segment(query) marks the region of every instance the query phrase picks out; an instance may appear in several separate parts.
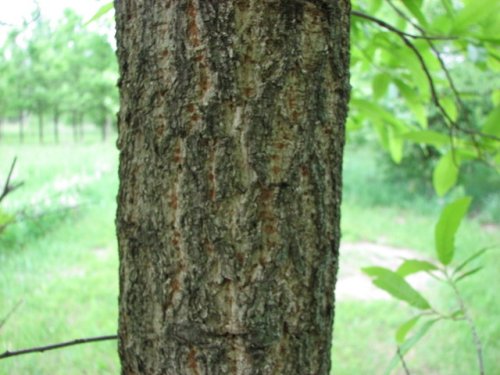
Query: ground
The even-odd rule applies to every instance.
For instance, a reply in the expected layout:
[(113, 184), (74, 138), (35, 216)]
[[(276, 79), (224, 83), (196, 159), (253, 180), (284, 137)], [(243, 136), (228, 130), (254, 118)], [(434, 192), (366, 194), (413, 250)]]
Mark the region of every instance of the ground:
[[(387, 300), (391, 298), (387, 293), (376, 287), (372, 283), (369, 277), (362, 273), (361, 268), (371, 266), (381, 266), (395, 270), (401, 263), (405, 259), (427, 259), (419, 252), (414, 250), (394, 247), (388, 245), (366, 242), (362, 242), (352, 243), (347, 242), (341, 243), (339, 272), (336, 290), (336, 301), (358, 300), (362, 301)], [(418, 290), (423, 291), (431, 287), (433, 279), (428, 275), (424, 273), (418, 273), (407, 278), (410, 284)]]

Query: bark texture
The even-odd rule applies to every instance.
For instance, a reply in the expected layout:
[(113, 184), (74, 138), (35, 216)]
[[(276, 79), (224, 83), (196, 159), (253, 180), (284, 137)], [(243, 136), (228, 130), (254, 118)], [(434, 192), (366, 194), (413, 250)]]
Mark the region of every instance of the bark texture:
[(177, 1), (115, 0), (121, 105), (119, 115), (120, 183), (117, 219), (120, 260), (120, 294), (119, 347), (123, 374), (329, 374), (329, 366), (339, 239), (342, 155), (348, 95), (349, 1), (256, 0), (234, 1), (181, 0)]

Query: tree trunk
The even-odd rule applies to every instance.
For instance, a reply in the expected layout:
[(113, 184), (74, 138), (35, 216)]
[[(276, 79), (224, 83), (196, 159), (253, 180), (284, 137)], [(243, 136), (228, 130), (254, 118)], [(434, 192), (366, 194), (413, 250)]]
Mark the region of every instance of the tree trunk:
[(39, 112), (38, 115), (38, 127), (39, 133), (38, 131), (39, 137), (39, 143), (42, 144), (44, 143), (44, 131), (43, 126), (44, 128), (43, 119), (43, 112)]
[(60, 143), (59, 142), (59, 112), (58, 108), (55, 108), (54, 111), (53, 115), (54, 129), (54, 139), (56, 144)]
[(18, 122), (19, 124), (19, 140), (22, 145), (24, 142), (24, 115), (22, 111), (20, 111), (19, 114)]
[(72, 124), (73, 136), (73, 140), (75, 143), (78, 142), (78, 116), (76, 111), (74, 109), (72, 112)]
[(102, 142), (106, 142), (107, 138), (108, 120), (108, 117), (106, 115), (102, 123), (101, 134), (101, 140)]
[(335, 285), (340, 234), (341, 169), (348, 95), (349, 1), (196, 1), (146, 2), (135, 0), (116, 0), (115, 5), (117, 21), (117, 45), (121, 77), (119, 122), (120, 178), (117, 219), (120, 264), (119, 349), (123, 374), (329, 374)]
[(83, 113), (80, 113), (78, 117), (78, 121), (79, 137), (79, 141), (82, 142), (84, 141), (84, 117)]

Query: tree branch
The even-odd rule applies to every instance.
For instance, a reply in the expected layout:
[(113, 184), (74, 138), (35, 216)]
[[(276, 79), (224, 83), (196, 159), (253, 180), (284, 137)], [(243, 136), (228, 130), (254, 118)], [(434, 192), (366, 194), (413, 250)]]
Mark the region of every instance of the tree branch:
[[(23, 21), (24, 25), (26, 26), (36, 21), (40, 18), (41, 15), (40, 8), (39, 4), (37, 0), (34, 0), (33, 2), (35, 6), (35, 10), (33, 11), (31, 19), (28, 22), (25, 18)], [(0, 20), (0, 26), (10, 27), (11, 28), (16, 27), (16, 25), (11, 23)]]
[[(23, 301), (22, 299), (18, 301), (14, 306), (6, 315), (0, 322), (0, 331), (9, 319), (19, 307), (22, 303)], [(3, 228), (0, 228), (0, 232), (1, 230)]]
[(382, 27), (395, 33), (399, 35), (415, 39), (436, 40), (454, 40), (458, 37), (448, 36), (435, 36), (423, 35), (411, 34), (403, 31), (397, 28), (378, 18), (369, 15), (360, 11), (352, 10), (351, 14), (359, 18), (365, 19), (375, 23)]
[(47, 351), (75, 345), (90, 343), (94, 342), (111, 340), (115, 340), (119, 337), (116, 335), (109, 335), (105, 336), (102, 336), (78, 339), (71, 341), (64, 342), (50, 345), (30, 348), (16, 351), (7, 351), (1, 354), (0, 355), (0, 360), (10, 357), (15, 356), (38, 352), (43, 352)]
[(16, 184), (11, 185), (10, 182), (12, 175), (17, 159), (15, 156), (11, 165), (10, 170), (7, 177), (2, 193), (0, 195), (0, 202), (10, 193), (24, 184), (24, 182), (20, 182)]
[(480, 375), (484, 375), (485, 373), (483, 355), (482, 344), (478, 334), (477, 329), (465, 305), (465, 303), (454, 281), (446, 274), (448, 282), (454, 292), (465, 319), (469, 326), (473, 339), (474, 344), (476, 348), (476, 354), (480, 371)]
[[(454, 81), (450, 71), (446, 65), (442, 56), (432, 40), (426, 39), (427, 43), (439, 62), (442, 71), (444, 72), (446, 79), (461, 113), (464, 117), (465, 123), (471, 123), (465, 109), (465, 105)], [(450, 121), (451, 132), (450, 133), (450, 137), (453, 143), (453, 129), (455, 129), (469, 135), (476, 150), (479, 159), (482, 159), (482, 152), (481, 148), (475, 136), (492, 139), (498, 142), (500, 138), (493, 135), (484, 133), (474, 129), (469, 129), (462, 127), (455, 121)], [(387, 2), (397, 15), (409, 23), (423, 35), (427, 35), (425, 30), (420, 25), (416, 23), (404, 12), (393, 3), (392, 0), (387, 0)], [(445, 118), (449, 119), (445, 110), (434, 101), (436, 105)], [(455, 155), (453, 153), (453, 159), (455, 159)], [(454, 153), (454, 148), (452, 148), (452, 152)]]
[(405, 359), (404, 361), (403, 353), (402, 355), (399, 345), (397, 349), (397, 354), (401, 362), (406, 375), (410, 375), (410, 372), (408, 368)]
[[(411, 24), (419, 30), (423, 34), (421, 35), (410, 34), (398, 29), (382, 20), (358, 11), (352, 11), (351, 14), (358, 17), (371, 21), (395, 33), (404, 43), (409, 48), (410, 48), (417, 58), (428, 82), (430, 88), (432, 101), (439, 111), (443, 116), (451, 129), (456, 129), (465, 133), (495, 140), (500, 142), (500, 137), (488, 134), (475, 130), (462, 128), (453, 120), (442, 105), (439, 99), (433, 78), (425, 61), (422, 55), (415, 45), (409, 39), (425, 39), (429, 44), (434, 40), (451, 40), (458, 39), (455, 37), (448, 37), (428, 36), (423, 29), (409, 20)], [(440, 59), (441, 67), (445, 67), (444, 71), (448, 80), (452, 78), (438, 53), (438, 59)], [(400, 16), (408, 20), (405, 14), (404, 14), (388, 0), (390, 4)], [(454, 83), (451, 83), (455, 94), (459, 94), (455, 87)], [(473, 140), (474, 144), (476, 144), (475, 138)], [(435, 53), (438, 50), (432, 49)]]

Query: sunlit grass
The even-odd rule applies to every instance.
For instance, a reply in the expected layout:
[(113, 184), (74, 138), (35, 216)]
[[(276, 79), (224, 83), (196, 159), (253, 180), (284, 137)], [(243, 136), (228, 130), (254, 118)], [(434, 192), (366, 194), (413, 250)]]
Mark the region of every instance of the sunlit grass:
[[(114, 227), (115, 198), (117, 185), (116, 176), (116, 152), (111, 144), (98, 144), (90, 146), (24, 146), (2, 147), (1, 170), (5, 170), (11, 156), (17, 153), (18, 159), (17, 175), (26, 181), (26, 185), (7, 198), (21, 202), (11, 206), (22, 206), (42, 189), (51, 197), (52, 205), (45, 208), (49, 213), (38, 220), (27, 220), (13, 226), (5, 233), (0, 244), (0, 316), (4, 316), (19, 300), (24, 301), (0, 332), (0, 351), (41, 345), (83, 337), (115, 333), (117, 324), (117, 255)], [(119, 372), (116, 342), (104, 342), (95, 344), (83, 345), (62, 350), (7, 359), (0, 362), (0, 374), (115, 374)], [(60, 204), (54, 182), (94, 176), (94, 171), (100, 171), (100, 176), (78, 186), (66, 186), (75, 196), (78, 206), (69, 210)], [(102, 165), (109, 165), (108, 170), (102, 171)]]

